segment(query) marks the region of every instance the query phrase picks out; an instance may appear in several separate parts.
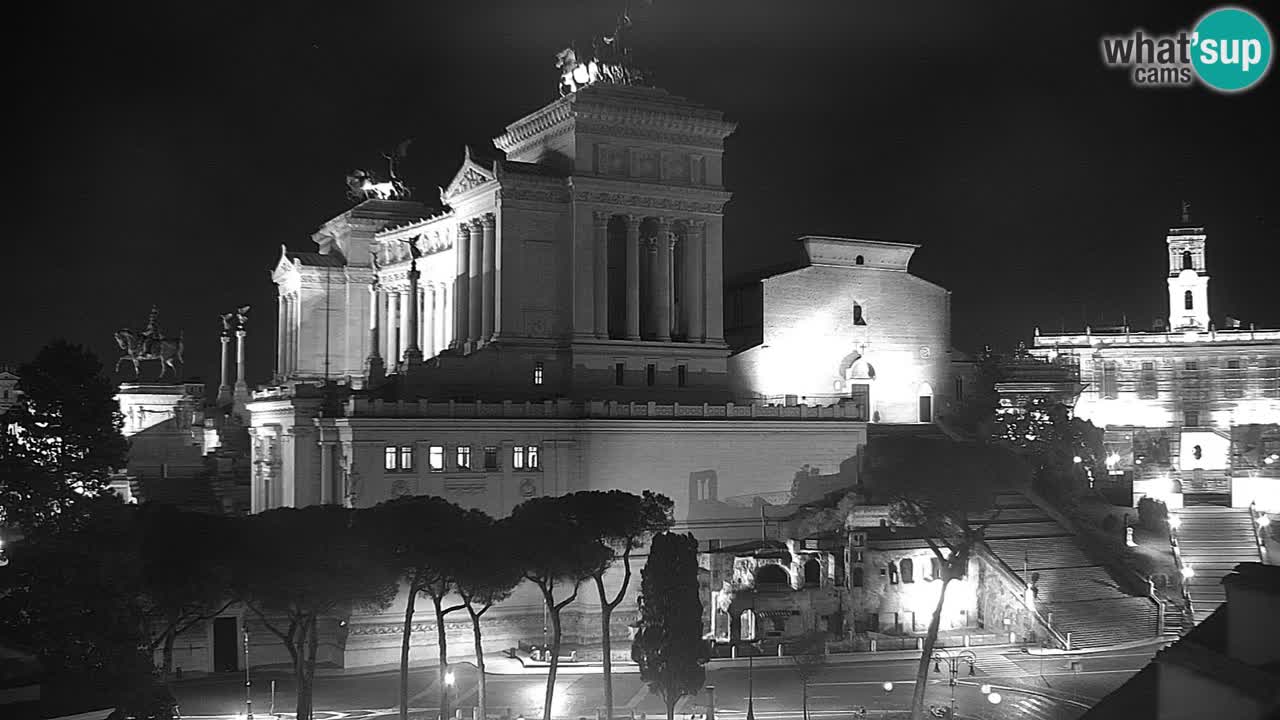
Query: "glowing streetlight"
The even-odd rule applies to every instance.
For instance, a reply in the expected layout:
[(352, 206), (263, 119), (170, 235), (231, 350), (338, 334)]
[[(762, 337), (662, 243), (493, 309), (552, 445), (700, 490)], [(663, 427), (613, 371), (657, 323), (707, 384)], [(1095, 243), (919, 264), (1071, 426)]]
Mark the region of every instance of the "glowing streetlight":
[(987, 695), (988, 701), (994, 705), (998, 705), (1002, 700), (1002, 696), (997, 692), (992, 692)]
[(1264, 514), (1257, 517), (1256, 521), (1259, 527), (1266, 527), (1270, 524), (1270, 520), (1268, 516)]
[(891, 693), (895, 685), (891, 682), (887, 681), (882, 684), (882, 688), (885, 693)]
[(1113, 468), (1118, 465), (1121, 459), (1118, 453), (1112, 452), (1107, 456), (1106, 461), (1108, 468)]
[(446, 686), (453, 687), (455, 680), (455, 676), (453, 670), (448, 670), (445, 674), (445, 682)]
[(1181, 520), (1179, 515), (1175, 514), (1171, 514), (1168, 518), (1168, 523), (1170, 528), (1175, 530), (1179, 528), (1181, 524)]
[(985, 695), (989, 695), (992, 691), (992, 688), (990, 684), (984, 684), (980, 686), (980, 692)]
[(1082, 464), (1083, 460), (1081, 456), (1075, 455), (1077, 456), (1073, 456), (1073, 463), (1078, 464)]
[(1181, 569), (1181, 574), (1184, 579), (1189, 579), (1194, 577), (1195, 573), (1192, 566), (1189, 564), (1185, 564)]

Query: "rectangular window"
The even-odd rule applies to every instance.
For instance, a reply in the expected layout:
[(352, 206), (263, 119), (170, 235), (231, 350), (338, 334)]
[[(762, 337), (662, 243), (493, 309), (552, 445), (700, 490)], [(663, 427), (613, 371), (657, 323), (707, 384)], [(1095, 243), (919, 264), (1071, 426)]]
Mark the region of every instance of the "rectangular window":
[(1184, 412), (1184, 426), (1189, 427), (1199, 427), (1199, 416), (1198, 412), (1189, 412)]
[(536, 445), (527, 446), (526, 453), (526, 457), (528, 469), (532, 470), (536, 470), (540, 469), (540, 464), (539, 447)]
[(1156, 371), (1154, 362), (1143, 362), (1141, 365), (1141, 372), (1139, 386), (1139, 397), (1143, 399), (1155, 399), (1158, 395), (1158, 388)]
[(484, 470), (495, 470), (499, 469), (498, 458), (498, 447), (488, 446), (484, 448)]
[(956, 401), (961, 401), (964, 399), (963, 386), (963, 379), (957, 376), (954, 380), (954, 393)]
[(646, 365), (646, 385), (651, 386), (655, 385), (656, 375), (656, 367), (653, 363)]
[(458, 470), (467, 470), (471, 469), (471, 446), (458, 446), (456, 452), (456, 465)]
[(523, 446), (514, 446), (513, 449), (512, 468), (516, 470), (521, 470), (525, 468), (525, 452), (526, 448)]
[(687, 366), (683, 364), (677, 366), (677, 381), (678, 387), (687, 387)]
[(389, 471), (395, 471), (398, 467), (398, 459), (397, 448), (394, 446), (386, 446), (384, 449), (384, 470)]
[(534, 363), (533, 382), (536, 385), (542, 385), (544, 378), (544, 364), (540, 360)]
[(443, 446), (433, 446), (429, 447), (429, 469), (433, 472), (442, 472), (445, 468), (445, 451)]
[(1104, 362), (1103, 367), (1103, 380), (1102, 385), (1103, 397), (1107, 399), (1113, 399), (1118, 397), (1117, 378), (1116, 379), (1117, 368), (1115, 362)]
[(1240, 369), (1240, 363), (1239, 359), (1228, 359), (1226, 362), (1226, 369)]
[(614, 369), (615, 371), (615, 385), (620, 386), (624, 386), (625, 374), (625, 363), (615, 363)]
[(1184, 366), (1185, 371), (1198, 371), (1198, 361), (1185, 361)]
[(413, 446), (401, 446), (399, 449), (399, 470), (404, 471), (412, 471), (414, 467), (413, 454)]

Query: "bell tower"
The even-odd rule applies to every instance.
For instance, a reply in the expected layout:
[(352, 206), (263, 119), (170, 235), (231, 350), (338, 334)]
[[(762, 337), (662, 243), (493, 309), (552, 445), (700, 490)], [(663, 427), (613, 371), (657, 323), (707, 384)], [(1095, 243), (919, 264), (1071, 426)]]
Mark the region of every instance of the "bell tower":
[(1183, 202), (1182, 223), (1171, 228), (1166, 238), (1168, 248), (1169, 330), (1208, 330), (1210, 321), (1207, 290), (1209, 278), (1206, 267), (1205, 256), (1206, 235), (1204, 228), (1191, 223), (1189, 215), (1189, 203)]

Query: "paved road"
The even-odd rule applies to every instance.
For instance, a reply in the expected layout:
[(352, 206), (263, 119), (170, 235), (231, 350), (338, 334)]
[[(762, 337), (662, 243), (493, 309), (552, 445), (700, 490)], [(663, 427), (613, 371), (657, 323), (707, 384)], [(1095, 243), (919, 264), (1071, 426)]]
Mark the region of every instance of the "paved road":
[[(1091, 704), (1123, 683), (1152, 659), (1154, 648), (1077, 656), (1079, 666), (1073, 670), (1065, 656), (1039, 657), (993, 650), (980, 650), (975, 675), (963, 671), (954, 690), (960, 716), (990, 720), (1074, 720)], [(916, 663), (912, 660), (878, 660), (826, 666), (815, 673), (809, 688), (810, 714), (819, 720), (852, 719), (854, 707), (863, 706), (873, 718), (907, 707), (912, 690)], [(320, 720), (357, 720), (394, 714), (398, 696), (398, 672), (316, 678), (315, 701)], [(180, 682), (175, 689), (185, 715), (207, 720), (220, 720), (245, 712), (243, 675), (220, 675)], [(755, 715), (762, 720), (788, 720), (801, 717), (801, 685), (793, 666), (757, 667), (751, 670)], [(544, 675), (489, 675), (489, 712), (540, 717), (545, 681)], [(598, 675), (561, 676), (557, 683), (555, 717), (594, 717), (602, 695), (602, 678)], [(748, 668), (718, 668), (708, 672), (708, 683), (715, 686), (716, 713), (732, 720), (742, 720), (747, 704)], [(615, 703), (641, 714), (665, 716), (661, 701), (646, 690), (635, 673), (614, 676)], [(293, 709), (293, 684), (287, 673), (254, 672), (253, 696), (255, 715), (269, 711), (270, 680), (276, 680), (276, 709), (284, 714)], [(415, 717), (424, 720), (436, 713), (439, 689), (433, 667), (410, 673), (410, 698)], [(468, 665), (456, 665), (452, 705), (468, 707), (475, 705), (476, 671)], [(944, 673), (931, 675), (926, 702), (945, 706), (950, 702), (951, 690)], [(705, 711), (707, 693), (685, 701), (678, 709), (684, 714)], [(990, 684), (1003, 696), (1000, 705), (991, 705), (980, 691), (981, 684)], [(892, 692), (886, 694), (881, 686), (886, 680), (895, 684)]]

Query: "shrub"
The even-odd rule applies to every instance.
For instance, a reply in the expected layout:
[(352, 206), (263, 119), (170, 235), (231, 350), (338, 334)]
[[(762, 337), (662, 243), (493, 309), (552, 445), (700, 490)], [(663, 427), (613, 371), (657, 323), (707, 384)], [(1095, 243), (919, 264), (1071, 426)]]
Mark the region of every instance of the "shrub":
[(1168, 517), (1168, 510), (1166, 504), (1162, 501), (1144, 496), (1139, 502), (1138, 507), (1140, 525), (1149, 530), (1158, 531), (1164, 527)]

